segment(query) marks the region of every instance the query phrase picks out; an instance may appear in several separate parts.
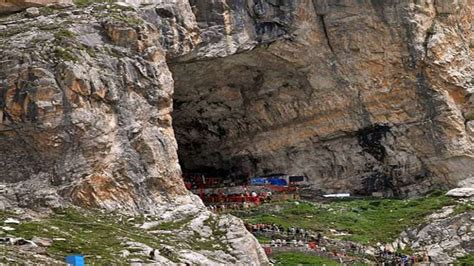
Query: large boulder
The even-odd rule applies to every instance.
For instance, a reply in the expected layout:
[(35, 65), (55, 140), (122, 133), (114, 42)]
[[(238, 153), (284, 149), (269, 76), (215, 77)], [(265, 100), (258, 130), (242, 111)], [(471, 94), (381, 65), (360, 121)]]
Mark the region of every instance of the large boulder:
[(470, 187), (472, 188), (456, 188), (449, 191), (448, 191), (446, 195), (448, 196), (455, 197), (460, 197), (465, 198), (474, 197), (474, 187)]
[(0, 0), (0, 14), (4, 14), (11, 13), (23, 10), (30, 7), (38, 7), (49, 6), (60, 5), (58, 6), (67, 5), (72, 5), (74, 1), (70, 0)]

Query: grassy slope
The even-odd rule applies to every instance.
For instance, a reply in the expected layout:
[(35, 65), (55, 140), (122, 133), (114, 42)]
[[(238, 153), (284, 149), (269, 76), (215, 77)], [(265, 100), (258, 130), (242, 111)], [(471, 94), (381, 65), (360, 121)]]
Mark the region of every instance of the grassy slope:
[(338, 263), (330, 259), (326, 258), (318, 257), (298, 252), (283, 252), (278, 254), (274, 256), (275, 265), (328, 265), (326, 266), (341, 265)]
[[(194, 250), (224, 250), (229, 248), (217, 238), (203, 240), (197, 236), (192, 236), (185, 239), (180, 238), (173, 233), (151, 233), (136, 226), (144, 221), (144, 217), (136, 217), (130, 221), (131, 217), (108, 214), (92, 211), (69, 209), (55, 210), (55, 214), (48, 218), (36, 221), (22, 221), (20, 225), (12, 225), (16, 230), (8, 233), (8, 235), (30, 239), (34, 237), (59, 238), (66, 239), (54, 241), (52, 246), (47, 248), (47, 255), (60, 261), (68, 254), (84, 254), (88, 263), (113, 264), (119, 264), (127, 261), (119, 256), (122, 250), (128, 250), (132, 253), (128, 259), (132, 258), (147, 259), (139, 254), (134, 254), (132, 248), (127, 248), (123, 243), (130, 241), (143, 243), (158, 250), (164, 245), (177, 246)], [(152, 230), (180, 230), (192, 220), (187, 218), (173, 223), (165, 223)], [(214, 221), (210, 219), (205, 222), (214, 230), (216, 237), (221, 233), (216, 226)], [(166, 252), (161, 254), (173, 261), (177, 261), (177, 254)], [(11, 213), (0, 212), (0, 222), (9, 217), (16, 217)], [(0, 237), (7, 234), (0, 231)], [(0, 257), (4, 255), (0, 249)]]
[(373, 244), (377, 242), (388, 242), (394, 240), (404, 229), (423, 223), (426, 216), (447, 205), (457, 204), (454, 200), (445, 196), (441, 193), (435, 193), (423, 198), (405, 200), (387, 199), (377, 199), (337, 200), (319, 207), (306, 201), (299, 204), (292, 202), (286, 202), (266, 204), (251, 211), (242, 211), (233, 213), (251, 223), (274, 223), (287, 227), (294, 226), (328, 233), (329, 228), (350, 233), (345, 239), (356, 241), (366, 244)]

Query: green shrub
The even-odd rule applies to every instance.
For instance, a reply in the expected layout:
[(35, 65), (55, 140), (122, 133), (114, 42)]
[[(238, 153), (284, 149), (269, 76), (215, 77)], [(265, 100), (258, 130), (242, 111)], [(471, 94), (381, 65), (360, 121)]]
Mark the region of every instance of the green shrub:
[(329, 266), (334, 265), (340, 265), (337, 262), (328, 258), (320, 257), (300, 252), (283, 252), (275, 255), (274, 258), (276, 262), (275, 265), (325, 265)]

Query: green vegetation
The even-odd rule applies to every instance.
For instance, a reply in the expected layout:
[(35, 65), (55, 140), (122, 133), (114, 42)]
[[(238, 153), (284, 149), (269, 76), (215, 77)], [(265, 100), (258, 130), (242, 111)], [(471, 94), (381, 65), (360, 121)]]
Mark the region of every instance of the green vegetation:
[(326, 232), (323, 234), (329, 234), (329, 228), (348, 233), (350, 235), (340, 236), (344, 239), (356, 241), (367, 244), (373, 244), (377, 242), (386, 242), (394, 240), (405, 229), (422, 223), (426, 216), (445, 206), (457, 204), (455, 200), (445, 196), (441, 193), (433, 193), (430, 195), (422, 198), (402, 200), (396, 199), (359, 199), (337, 200), (320, 206), (307, 202), (296, 202), (290, 201), (286, 202), (265, 204), (258, 208), (247, 211), (237, 211), (233, 213), (248, 222), (255, 223), (278, 224), (287, 228), (293, 226), (312, 230)]
[(184, 219), (179, 221), (167, 222), (160, 223), (157, 227), (151, 229), (166, 230), (175, 230), (180, 229), (191, 221), (191, 216), (190, 218)]
[(56, 57), (65, 61), (77, 62), (79, 59), (72, 51), (71, 49), (57, 47), (54, 51)]
[(121, 12), (117, 12), (109, 15), (107, 16), (109, 17), (121, 22), (122, 22), (132, 27), (136, 26), (143, 25), (144, 21), (140, 18), (136, 16), (133, 14), (125, 14)]
[(51, 246), (47, 248), (48, 255), (59, 260), (69, 254), (78, 253), (86, 255), (89, 262), (120, 262), (116, 257), (124, 247), (121, 240), (127, 238), (133, 241), (156, 244), (157, 241), (137, 228), (126, 222), (120, 222), (114, 219), (116, 217), (93, 213), (82, 214), (73, 209), (67, 209), (65, 210), (56, 210), (55, 214), (47, 219), (39, 221), (23, 222), (14, 228), (17, 230), (11, 232), (14, 236), (30, 239), (35, 236), (56, 239)]
[[(16, 229), (7, 233), (14, 236), (29, 239), (35, 237), (44, 237), (54, 240), (52, 246), (47, 248), (47, 254), (51, 257), (61, 261), (66, 255), (78, 253), (85, 255), (87, 262), (91, 264), (100, 263), (100, 265), (119, 264), (124, 262), (120, 255), (123, 250), (127, 250), (132, 253), (129, 258), (142, 258), (143, 254), (136, 251), (140, 250), (124, 244), (129, 241), (142, 243), (159, 250), (165, 249), (160, 254), (178, 263), (178, 255), (172, 250), (168, 250), (162, 245), (179, 246), (184, 249), (205, 250), (225, 250), (229, 247), (220, 240), (224, 232), (217, 230), (217, 222), (211, 219), (205, 221), (215, 232), (212, 237), (204, 239), (197, 235), (180, 239), (176, 234), (152, 230), (145, 230), (135, 226), (144, 223), (145, 217), (132, 217), (95, 211), (70, 209), (58, 209), (49, 217), (44, 219), (31, 221), (23, 221), (18, 225), (11, 225)], [(192, 219), (190, 218), (162, 224), (160, 228), (183, 230)], [(10, 217), (17, 217), (14, 213), (0, 212), (0, 221)], [(7, 250), (0, 252), (0, 258), (3, 253)]]
[(335, 261), (328, 258), (320, 257), (300, 252), (282, 252), (274, 256), (275, 264), (278, 265), (325, 265), (329, 266), (334, 265), (341, 265)]
[(260, 244), (269, 244), (271, 242), (271, 238), (269, 237), (258, 235), (256, 237)]
[(461, 203), (457, 205), (454, 209), (454, 215), (459, 214), (471, 211), (474, 211), (474, 204), (471, 202), (467, 202), (465, 203)]
[(60, 29), (60, 30), (54, 33), (54, 37), (59, 41), (66, 39), (69, 39), (75, 36), (76, 35), (72, 32), (66, 29)]
[(24, 32), (24, 29), (20, 27), (11, 27), (7, 29), (9, 30), (2, 30), (0, 33), (0, 37), (5, 38), (13, 36)]
[(55, 9), (54, 9), (50, 7), (42, 7), (41, 6), (40, 11), (41, 14), (46, 16), (51, 15), (55, 13)]
[(470, 265), (474, 265), (474, 253), (472, 253), (468, 255), (458, 259), (455, 265), (466, 265), (466, 266)]
[(465, 115), (465, 119), (466, 121), (470, 121), (474, 120), (474, 113), (466, 113)]
[(82, 8), (89, 6), (95, 3), (114, 3), (114, 0), (74, 0), (74, 3), (77, 7)]

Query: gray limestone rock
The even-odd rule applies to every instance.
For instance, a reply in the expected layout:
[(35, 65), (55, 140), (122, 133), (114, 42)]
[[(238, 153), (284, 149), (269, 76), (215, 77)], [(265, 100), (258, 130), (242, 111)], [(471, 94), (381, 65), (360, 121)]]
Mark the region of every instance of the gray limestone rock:
[(445, 194), (448, 196), (460, 198), (474, 198), (474, 188), (456, 188), (451, 190), (450, 190)]
[(32, 18), (40, 16), (40, 10), (36, 7), (30, 7), (25, 10), (26, 14), (26, 16)]

